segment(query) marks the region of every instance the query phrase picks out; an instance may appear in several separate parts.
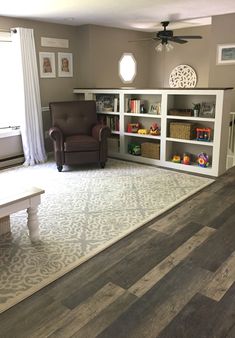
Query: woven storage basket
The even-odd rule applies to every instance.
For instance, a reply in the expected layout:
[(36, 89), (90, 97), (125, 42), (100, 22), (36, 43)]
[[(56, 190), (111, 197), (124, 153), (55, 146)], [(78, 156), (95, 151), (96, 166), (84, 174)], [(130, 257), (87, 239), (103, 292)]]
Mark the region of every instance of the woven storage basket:
[(173, 138), (183, 139), (190, 140), (195, 138), (195, 124), (190, 123), (174, 122), (170, 122), (170, 137)]
[(192, 110), (190, 109), (169, 109), (168, 113), (169, 115), (180, 116), (192, 116)]
[(141, 144), (141, 154), (144, 158), (145, 157), (156, 159), (160, 159), (160, 145), (161, 144), (157, 143), (146, 142)]
[(110, 137), (107, 139), (108, 147), (108, 153), (111, 152), (119, 152), (119, 139), (114, 137)]

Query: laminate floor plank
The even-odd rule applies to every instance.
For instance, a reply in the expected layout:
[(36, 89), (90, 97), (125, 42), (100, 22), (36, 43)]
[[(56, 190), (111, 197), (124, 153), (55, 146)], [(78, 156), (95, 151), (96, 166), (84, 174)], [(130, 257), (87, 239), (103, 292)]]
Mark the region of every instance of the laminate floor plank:
[(187, 259), (191, 262), (201, 267), (209, 270), (215, 272), (225, 261), (232, 253), (235, 249), (235, 228), (234, 215), (228, 219), (226, 221), (206, 242), (192, 252)]
[(198, 268), (183, 264), (176, 267), (160, 281), (148, 292), (137, 301), (112, 324), (105, 330), (98, 335), (99, 338), (121, 337), (136, 338), (144, 338), (142, 337), (155, 338), (164, 328), (189, 301), (208, 280), (211, 276), (211, 272)]
[[(205, 224), (206, 222), (207, 226), (212, 227), (216, 229), (220, 228), (230, 217), (234, 217), (234, 224), (235, 222), (235, 202), (227, 207), (219, 213), (213, 216), (215, 217), (211, 218), (210, 217), (210, 222), (206, 221), (202, 222)], [(222, 204), (223, 206), (223, 203)]]
[(221, 300), (221, 299), (229, 289), (231, 286), (235, 281), (235, 250), (230, 257), (225, 261), (215, 273), (212, 279), (200, 292), (202, 294), (217, 301)]
[(21, 302), (15, 306), (0, 314), (0, 337), (9, 338), (13, 338), (16, 334), (20, 337), (24, 337), (25, 331), (37, 324), (37, 320), (44, 316), (44, 312), (48, 312), (47, 308), (48, 309), (53, 301), (53, 297), (43, 297), (38, 293), (27, 299), (28, 306), (25, 306), (25, 301)]
[(58, 337), (69, 338), (81, 328), (86, 325), (89, 321), (96, 317), (101, 311), (113, 302), (119, 297), (125, 293), (125, 290), (111, 283), (107, 283), (102, 289), (100, 289), (97, 293), (90, 297), (84, 302), (70, 312), (70, 315), (67, 321), (61, 325), (62, 324), (58, 323), (58, 328), (48, 337)]
[(114, 270), (110, 271), (111, 272), (109, 278), (115, 284), (119, 285), (125, 289), (129, 288), (141, 278), (150, 270), (153, 268), (174, 251), (203, 227), (197, 223), (192, 223), (182, 231), (177, 232), (174, 236), (164, 237), (160, 240), (157, 237), (157, 240), (151, 240), (144, 245), (133, 252), (129, 255), (124, 257), (124, 259), (114, 266)]
[(134, 284), (129, 288), (129, 291), (139, 297), (140, 297), (144, 294), (150, 289), (162, 278), (170, 271), (187, 257), (192, 251), (203, 243), (216, 230), (208, 227), (204, 227), (198, 232), (189, 239), (168, 256), (141, 278)]
[(226, 335), (225, 338), (234, 338), (235, 336), (235, 323), (232, 327), (231, 329), (230, 327), (230, 331), (229, 329)]
[(220, 302), (217, 302), (200, 294), (195, 295), (192, 299), (182, 310), (167, 327), (163, 330), (159, 336), (159, 338), (168, 338), (172, 337), (177, 338), (204, 338), (218, 338), (233, 337), (231, 332), (234, 332), (235, 318), (235, 283), (225, 295)]
[(95, 337), (104, 330), (110, 325), (124, 312), (137, 300), (137, 297), (127, 292), (126, 292), (122, 295), (115, 301), (106, 308), (98, 315), (90, 321), (72, 336), (74, 338), (88, 338)]

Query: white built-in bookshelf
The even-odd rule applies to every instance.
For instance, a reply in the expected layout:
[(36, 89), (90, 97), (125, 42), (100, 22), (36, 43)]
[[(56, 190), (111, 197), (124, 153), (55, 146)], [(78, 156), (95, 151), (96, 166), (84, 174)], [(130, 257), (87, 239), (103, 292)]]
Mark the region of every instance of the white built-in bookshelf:
[[(226, 162), (229, 122), (229, 106), (231, 90), (228, 88), (224, 89), (85, 89), (75, 88), (73, 92), (76, 94), (83, 94), (84, 100), (95, 100), (97, 103), (97, 113), (101, 122), (107, 124), (111, 129), (112, 136), (109, 141), (109, 156), (132, 161), (176, 169), (189, 172), (212, 176), (220, 176), (226, 169)], [(138, 155), (134, 155), (130, 153), (130, 145), (143, 145), (143, 143), (151, 143), (156, 146), (160, 147), (159, 159)], [(190, 138), (186, 138), (172, 137), (171, 126), (179, 123), (180, 131), (183, 125), (191, 125), (194, 132), (194, 136)], [(206, 168), (198, 165), (198, 154), (205, 153), (209, 159), (209, 164)], [(190, 165), (179, 163), (172, 162), (174, 155), (180, 156), (181, 160), (185, 154), (190, 156)], [(160, 135), (151, 135), (149, 131), (154, 122), (160, 128)], [(198, 116), (193, 116), (193, 105), (200, 103), (201, 109)], [(196, 130), (210, 130), (210, 137), (205, 133), (201, 138), (197, 138)], [(143, 133), (131, 132), (130, 126), (134, 126), (138, 123)]]

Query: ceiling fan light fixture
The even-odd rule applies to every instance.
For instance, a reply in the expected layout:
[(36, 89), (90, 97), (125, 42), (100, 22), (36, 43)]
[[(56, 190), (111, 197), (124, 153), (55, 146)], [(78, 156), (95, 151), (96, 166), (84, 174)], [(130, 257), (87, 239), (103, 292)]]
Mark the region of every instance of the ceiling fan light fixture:
[(168, 43), (164, 46), (166, 47), (166, 51), (169, 52), (174, 49), (173, 45), (170, 43)]
[(161, 43), (159, 43), (155, 48), (156, 52), (162, 52), (163, 48), (163, 44)]
[(155, 48), (156, 52), (162, 52), (164, 48), (165, 48), (167, 52), (170, 52), (174, 48), (172, 44), (168, 42), (162, 42), (158, 44)]

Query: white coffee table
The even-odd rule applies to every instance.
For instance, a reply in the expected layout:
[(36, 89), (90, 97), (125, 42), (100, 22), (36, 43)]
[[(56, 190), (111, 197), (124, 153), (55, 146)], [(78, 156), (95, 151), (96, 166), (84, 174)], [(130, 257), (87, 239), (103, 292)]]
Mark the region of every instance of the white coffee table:
[(11, 231), (10, 228), (10, 215), (21, 210), (27, 209), (28, 217), (27, 224), (29, 231), (29, 236), (32, 242), (39, 240), (39, 224), (37, 214), (38, 205), (40, 204), (41, 200), (41, 196), (45, 191), (39, 188), (33, 187), (23, 189), (14, 189), (14, 192), (10, 191), (1, 192), (0, 201), (0, 235)]

